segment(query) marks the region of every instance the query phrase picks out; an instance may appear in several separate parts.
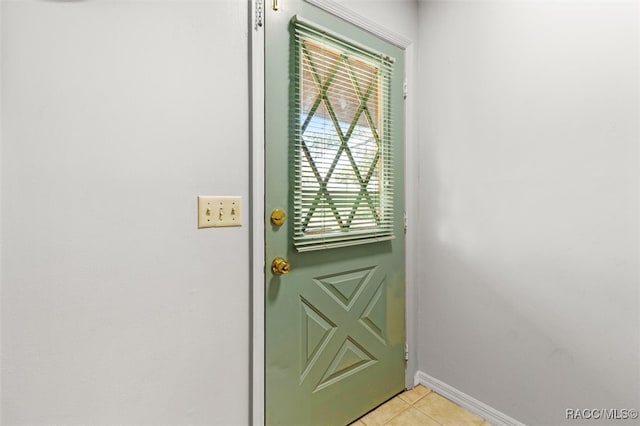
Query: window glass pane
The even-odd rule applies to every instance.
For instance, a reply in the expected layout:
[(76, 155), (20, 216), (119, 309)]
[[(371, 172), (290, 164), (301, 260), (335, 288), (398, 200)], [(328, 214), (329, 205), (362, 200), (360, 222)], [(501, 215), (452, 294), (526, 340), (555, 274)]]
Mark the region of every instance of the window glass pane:
[(392, 236), (392, 196), (391, 189), (392, 171), (389, 152), (390, 130), (388, 117), (382, 116), (387, 109), (383, 103), (388, 102), (389, 60), (373, 55), (371, 57), (351, 49), (343, 41), (333, 40), (325, 34), (320, 38), (299, 28), (296, 34), (296, 92), (294, 109), (296, 162), (295, 202), (296, 206), (295, 229), (295, 241), (298, 248), (310, 247), (321, 248), (324, 242), (334, 246), (340, 242), (352, 244), (373, 237)]

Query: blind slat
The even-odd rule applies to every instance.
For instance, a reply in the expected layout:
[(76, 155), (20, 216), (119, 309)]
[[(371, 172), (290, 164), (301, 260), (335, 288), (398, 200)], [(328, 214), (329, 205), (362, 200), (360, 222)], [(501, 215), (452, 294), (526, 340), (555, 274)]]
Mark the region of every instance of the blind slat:
[(293, 80), (295, 103), (293, 107), (294, 163), (295, 184), (294, 197), (294, 245), (300, 251), (310, 251), (393, 239), (393, 160), (390, 147), (392, 127), (389, 108), (390, 80), (394, 60), (389, 57), (335, 35), (298, 17), (294, 21), (294, 49), (295, 74)]

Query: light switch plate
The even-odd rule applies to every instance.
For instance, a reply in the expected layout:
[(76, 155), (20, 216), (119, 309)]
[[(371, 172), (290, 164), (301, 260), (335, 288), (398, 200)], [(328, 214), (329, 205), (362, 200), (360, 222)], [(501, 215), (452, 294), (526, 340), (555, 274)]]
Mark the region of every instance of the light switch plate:
[(233, 196), (198, 196), (198, 228), (221, 227), (234, 227), (241, 226), (241, 197)]

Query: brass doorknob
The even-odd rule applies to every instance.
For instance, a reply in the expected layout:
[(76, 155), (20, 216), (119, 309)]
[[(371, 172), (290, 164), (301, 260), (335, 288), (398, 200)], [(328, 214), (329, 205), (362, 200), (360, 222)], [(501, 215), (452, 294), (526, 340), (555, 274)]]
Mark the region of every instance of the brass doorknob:
[(280, 226), (285, 222), (286, 218), (286, 214), (284, 210), (277, 208), (272, 211), (271, 216), (271, 222), (273, 225)]
[(277, 275), (279, 275), (286, 274), (290, 272), (290, 265), (285, 259), (278, 257), (273, 260), (271, 267), (272, 272)]

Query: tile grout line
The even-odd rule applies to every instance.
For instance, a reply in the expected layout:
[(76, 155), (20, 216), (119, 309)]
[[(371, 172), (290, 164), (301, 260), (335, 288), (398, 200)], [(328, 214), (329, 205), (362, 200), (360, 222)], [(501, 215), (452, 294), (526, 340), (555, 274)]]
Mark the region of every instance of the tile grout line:
[[(420, 412), (432, 420), (436, 423), (442, 426), (446, 426), (441, 422), (434, 418), (426, 412), (415, 406), (418, 402), (425, 398), (429, 395), (434, 394), (438, 396), (449, 400), (431, 389), (425, 387), (428, 392), (416, 400), (411, 406), (415, 408)], [(481, 426), (486, 420), (481, 418), (479, 422), (476, 426)], [(454, 403), (457, 407), (463, 409), (461, 410), (468, 411), (463, 407), (461, 407)], [(453, 401), (448, 400), (451, 402)]]
[(428, 392), (421, 396), (413, 402), (411, 403), (403, 399), (402, 399), (401, 395), (407, 392), (411, 392), (408, 390), (397, 396), (409, 405), (409, 406), (386, 422), (385, 422), (383, 426), (388, 424), (394, 419), (399, 416), (403, 413), (411, 408), (413, 408), (433, 421), (442, 426), (446, 426), (415, 406), (417, 403), (433, 392), (432, 390), (425, 387)]
[[(434, 418), (430, 415), (426, 413), (419, 408), (417, 407), (413, 407), (421, 413), (426, 416), (432, 420), (436, 423), (442, 426), (446, 426), (444, 424)], [(428, 395), (424, 395), (423, 398), (418, 399), (420, 400), (427, 396)], [(418, 402), (417, 400), (416, 403)]]
[(423, 395), (415, 401), (414, 402), (411, 406), (417, 410), (421, 413), (425, 415), (436, 423), (442, 426), (444, 426), (444, 425), (426, 413), (425, 413), (417, 407), (415, 407), (415, 403), (416, 404), (423, 399), (429, 395), (434, 392), (431, 389), (425, 388), (429, 391)]
[[(434, 391), (430, 389), (428, 390), (430, 391), (414, 403), (416, 403), (431, 394), (435, 394), (435, 395), (448, 401), (453, 404), (458, 408), (462, 410), (471, 414), (466, 408), (460, 406), (454, 402)], [(424, 411), (418, 407), (415, 407), (416, 409), (442, 426), (447, 426), (442, 423), (434, 418)], [(473, 426), (480, 426), (487, 421), (486, 420), (475, 415), (480, 418), (480, 421)]]
[[(468, 412), (464, 407), (459, 406), (431, 389), (421, 385), (417, 385), (423, 387), (427, 392), (416, 399), (415, 401), (411, 402), (401, 397), (417, 388), (414, 387), (410, 390), (406, 390), (391, 399), (366, 415), (357, 420), (360, 423), (365, 426), (373, 426), (364, 421), (364, 418), (374, 413), (382, 407), (395, 399), (397, 399), (407, 405), (401, 411), (386, 420), (381, 424), (382, 426), (390, 424), (393, 420), (402, 415), (412, 408), (416, 409), (421, 414), (425, 416), (435, 423), (441, 426), (446, 426), (445, 424), (439, 421), (415, 405), (431, 394), (433, 394), (448, 401), (453, 403), (455, 406), (463, 411)], [(478, 426), (489, 425), (484, 418), (480, 418), (479, 422), (473, 426)]]
[(436, 420), (432, 417), (425, 413), (423, 411), (412, 405), (409, 405), (408, 407), (398, 414), (390, 419), (385, 423), (382, 426), (388, 425), (392, 420), (399, 416), (406, 411), (407, 411), (412, 408), (416, 410), (430, 419), (434, 422), (441, 426), (446, 426)]
[[(410, 405), (412, 404), (406, 403), (409, 405), (399, 413), (388, 420), (382, 426), (387, 425), (394, 419), (414, 406)], [(408, 402), (406, 401), (402, 400), (405, 402)]]

